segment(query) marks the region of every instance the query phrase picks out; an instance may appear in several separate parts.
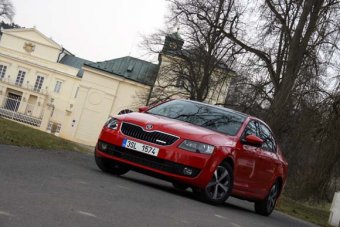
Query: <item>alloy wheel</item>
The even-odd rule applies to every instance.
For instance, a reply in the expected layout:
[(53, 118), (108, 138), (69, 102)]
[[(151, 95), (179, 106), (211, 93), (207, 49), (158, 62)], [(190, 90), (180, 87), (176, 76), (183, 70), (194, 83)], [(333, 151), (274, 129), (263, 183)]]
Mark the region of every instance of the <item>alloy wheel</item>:
[(267, 210), (270, 211), (274, 209), (277, 198), (278, 193), (278, 189), (277, 184), (274, 184), (268, 196), (267, 203)]
[(208, 184), (205, 189), (207, 194), (210, 198), (212, 200), (219, 200), (223, 198), (229, 193), (231, 184), (231, 177), (229, 172), (228, 169), (223, 166), (218, 166), (214, 173), (212, 178), (210, 182)]

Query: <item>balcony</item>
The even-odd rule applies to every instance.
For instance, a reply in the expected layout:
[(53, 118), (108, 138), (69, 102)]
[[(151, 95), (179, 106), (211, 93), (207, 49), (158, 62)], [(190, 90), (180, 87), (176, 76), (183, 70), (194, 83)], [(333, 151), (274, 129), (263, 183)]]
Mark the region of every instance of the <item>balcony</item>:
[(36, 93), (44, 95), (48, 95), (48, 91), (45, 89), (39, 89), (36, 87), (32, 85), (31, 85), (27, 82), (19, 83), (15, 80), (8, 78), (0, 78), (0, 83), (2, 83), (19, 88), (23, 89)]
[(0, 117), (1, 117), (17, 121), (23, 123), (38, 127), (41, 125), (44, 112), (42, 107), (25, 102), (21, 100), (21, 96), (1, 96), (0, 94)]

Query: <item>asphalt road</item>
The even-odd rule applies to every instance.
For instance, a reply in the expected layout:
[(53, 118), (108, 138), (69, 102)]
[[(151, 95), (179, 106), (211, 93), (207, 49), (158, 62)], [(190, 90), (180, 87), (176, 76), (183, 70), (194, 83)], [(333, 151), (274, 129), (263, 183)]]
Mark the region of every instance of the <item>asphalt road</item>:
[(0, 145), (0, 226), (140, 226), (232, 226), (236, 227), (245, 226), (313, 226), (310, 224), (275, 211), (270, 217), (263, 217), (254, 213), (252, 203), (231, 198), (222, 206), (213, 206), (197, 201), (189, 190), (183, 192), (175, 190), (169, 183), (130, 171), (124, 176), (118, 177), (102, 173), (96, 166), (92, 155), (73, 152), (36, 150), (11, 146)]

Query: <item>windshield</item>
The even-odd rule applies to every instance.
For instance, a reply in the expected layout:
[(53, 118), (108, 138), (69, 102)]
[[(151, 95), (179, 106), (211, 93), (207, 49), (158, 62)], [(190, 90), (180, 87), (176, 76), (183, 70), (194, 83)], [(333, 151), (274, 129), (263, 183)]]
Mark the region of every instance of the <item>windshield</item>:
[(147, 113), (158, 115), (182, 121), (186, 122), (209, 129), (215, 131), (225, 134), (234, 136), (239, 130), (242, 124), (245, 119), (245, 117), (239, 114), (207, 105), (199, 103), (195, 103), (182, 100), (174, 100), (160, 105), (153, 108), (147, 111)]

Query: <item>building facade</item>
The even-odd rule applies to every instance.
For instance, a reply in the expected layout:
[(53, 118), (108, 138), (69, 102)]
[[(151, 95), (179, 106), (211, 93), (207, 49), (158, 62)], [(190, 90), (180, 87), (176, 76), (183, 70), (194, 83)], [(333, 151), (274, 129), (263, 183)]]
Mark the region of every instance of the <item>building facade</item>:
[(101, 128), (110, 115), (116, 114), (124, 108), (134, 109), (138, 103), (138, 95), (148, 93), (157, 71), (157, 65), (134, 58), (128, 57), (96, 63), (75, 57), (61, 46), (35, 29), (20, 28), (4, 30), (0, 42), (0, 117), (14, 120), (70, 140), (90, 145), (95, 144)]
[[(166, 90), (160, 90), (159, 84), (164, 76), (162, 70), (170, 65), (175, 57), (163, 52), (159, 56), (159, 64), (155, 64), (132, 57), (125, 57), (99, 62), (92, 62), (75, 56), (60, 45), (40, 32), (35, 28), (18, 28), (3, 30), (0, 42), (0, 117), (7, 118), (56, 135), (66, 139), (93, 146), (96, 142), (102, 127), (109, 117), (116, 114), (125, 109), (136, 110), (140, 106), (145, 105), (153, 92), (166, 93)], [(224, 102), (229, 84), (227, 78), (223, 83), (219, 83), (218, 87), (212, 90), (208, 102), (214, 104)], [(174, 91), (178, 91), (176, 98), (188, 98), (181, 94), (181, 86), (175, 86)]]

